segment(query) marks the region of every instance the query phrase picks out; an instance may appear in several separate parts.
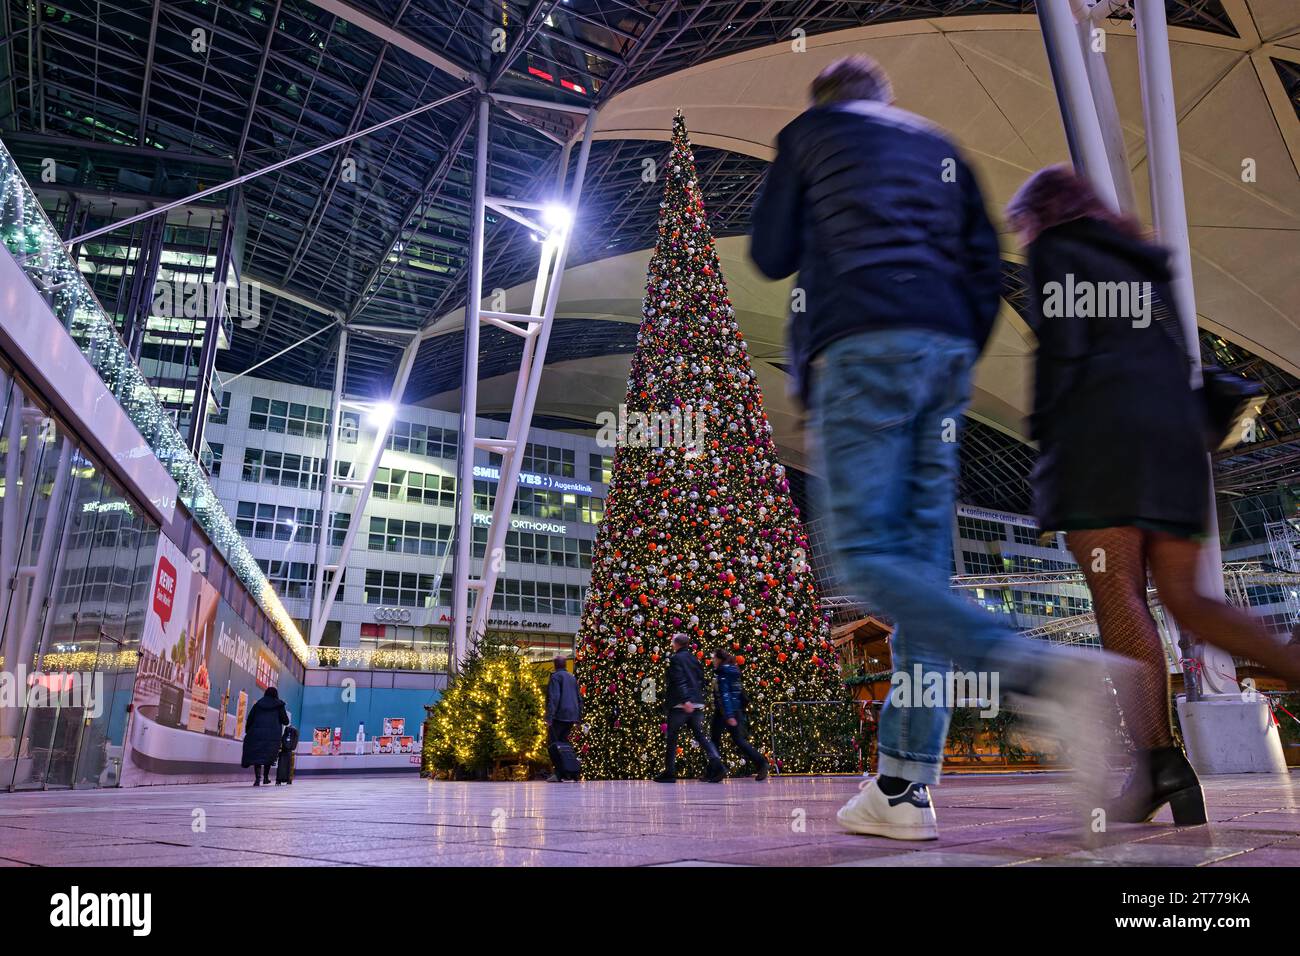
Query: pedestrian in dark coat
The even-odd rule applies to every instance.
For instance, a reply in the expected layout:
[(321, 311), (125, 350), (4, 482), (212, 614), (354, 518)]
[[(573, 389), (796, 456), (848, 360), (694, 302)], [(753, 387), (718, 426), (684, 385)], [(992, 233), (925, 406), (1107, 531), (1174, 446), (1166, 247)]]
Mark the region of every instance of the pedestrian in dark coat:
[(1190, 351), (1200, 346), (1183, 332), (1166, 249), (1149, 242), (1137, 220), (1108, 208), (1085, 177), (1062, 165), (1039, 171), (1022, 186), (1008, 208), (1008, 221), (1026, 242), (1031, 302), (1027, 318), (1038, 339), (1031, 435), (1039, 443), (1039, 459), (1032, 476), (1037, 519), (1045, 531), (1067, 531), (1067, 542), (1089, 586), (1103, 647), (1139, 662), (1133, 677), (1116, 683), (1126, 728), (1135, 748), (1133, 773), (1123, 791), (1106, 807), (1109, 820), (1145, 823), (1168, 802), (1177, 826), (1206, 822), (1204, 799), (1195, 771), (1174, 739), (1169, 709), (1168, 669), (1162, 642), (1147, 602), (1148, 573), (1178, 626), (1239, 657), (1257, 660), (1287, 680), (1300, 679), (1300, 653), (1272, 640), (1256, 620), (1199, 589), (1197, 568), (1209, 509), (1209, 468), (1202, 408), (1191, 384)]
[(663, 773), (654, 778), (656, 782), (669, 783), (676, 781), (677, 740), (682, 727), (686, 726), (708, 758), (708, 771), (705, 779), (711, 782), (723, 782), (725, 770), (716, 747), (704, 733), (702, 723), (705, 695), (703, 666), (690, 650), (688, 636), (680, 633), (673, 636), (672, 643), (674, 651), (670, 658), (666, 677), (667, 728), (666, 766)]
[(748, 741), (745, 708), (746, 701), (741, 680), (741, 674), (733, 655), (724, 648), (714, 650), (713, 658), (716, 674), (713, 714), (710, 737), (715, 747), (721, 752), (723, 733), (728, 734), (736, 748), (741, 752), (758, 781), (766, 780), (768, 776), (768, 762)]
[(270, 771), (280, 752), (282, 744), (282, 729), (290, 724), (285, 703), (280, 699), (276, 687), (268, 687), (263, 696), (251, 708), (246, 721), (241, 766), (254, 768), (254, 786), (271, 782)]
[[(548, 680), (544, 718), (548, 731), (548, 746), (567, 741), (572, 728), (581, 718), (581, 700), (576, 679), (567, 669), (567, 657), (558, 654), (553, 660), (554, 669)], [(550, 779), (553, 783), (564, 780), (563, 768), (556, 763), (555, 772)], [(555, 751), (551, 750), (552, 759), (555, 763)]]

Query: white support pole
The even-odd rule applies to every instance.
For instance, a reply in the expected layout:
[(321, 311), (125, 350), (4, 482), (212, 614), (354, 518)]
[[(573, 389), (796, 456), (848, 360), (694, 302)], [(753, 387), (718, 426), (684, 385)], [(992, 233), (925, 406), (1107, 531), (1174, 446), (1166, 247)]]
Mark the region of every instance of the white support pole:
[[(377, 426), (365, 477), (358, 482), (354, 479), (356, 462), (348, 479), (336, 481), (330, 476), (331, 483), (356, 489), (351, 520), (339, 550), (319, 612), (318, 630), (323, 633), (323, 627), (332, 612), (347, 562), (362, 520), (384, 452), (388, 434), (395, 416), (384, 416)], [(401, 402), (421, 341), (419, 337), (413, 337), (401, 356), (388, 401), (394, 408)]]
[(1102, 132), (1078, 30), (1070, 6), (1070, 0), (1039, 0), (1037, 7), (1052, 75), (1056, 88), (1074, 164), (1093, 184), (1099, 195), (1112, 209), (1119, 211), (1120, 205)]
[[(1171, 70), (1169, 37), (1163, 0), (1135, 0), (1134, 13), (1138, 36), (1139, 65), (1153, 221), (1160, 241), (1172, 251), (1174, 276), (1172, 288), (1192, 366), (1192, 385), (1201, 385), (1199, 339), (1188, 226), (1185, 207), (1178, 134), (1178, 125)], [(1216, 509), (1211, 477), (1208, 527), (1197, 575), (1198, 588), (1207, 596), (1222, 599), (1225, 593)], [(1205, 689), (1211, 693), (1231, 694), (1240, 692), (1235, 682), (1236, 670), (1230, 654), (1202, 644)]]
[[(510, 514), (517, 489), (520, 467), (538, 391), (563, 273), (572, 236), (589, 156), (595, 121), (595, 111), (588, 112), (573, 184), (567, 199), (570, 218), (556, 249), (541, 313), (543, 326), (532, 340), (535, 344), (530, 357), (527, 341), (524, 354), (529, 358), (521, 366), (508, 438), (514, 442), (514, 452), (504, 455), (480, 577), (481, 589), (473, 620), (475, 634), (484, 633), (500, 561), (493, 556), (502, 553), (510, 523)], [(534, 288), (534, 310), (541, 301), (541, 288)]]
[(1078, 23), (1076, 28), (1088, 78), (1092, 100), (1096, 111), (1112, 181), (1120, 208), (1128, 213), (1137, 215), (1137, 204), (1123, 131), (1107, 65), (1106, 54), (1108, 46), (1104, 32), (1099, 38), (1099, 42), (1094, 41), (1093, 30), (1105, 30), (1101, 25), (1084, 21)]
[[(464, 330), (464, 349), (458, 472), (458, 505), (453, 572), (451, 669), (458, 669), (468, 650), (470, 570), (472, 552), (474, 485), (473, 467), (476, 450), (476, 418), (480, 312), (481, 308), (490, 99), (485, 95), (479, 99), (473, 182), (470, 248)], [(491, 603), (491, 594), (480, 593), (475, 605)]]
[(316, 553), (309, 633), (309, 642), (312, 647), (319, 646), (326, 622), (321, 616), (325, 578), (325, 564), (327, 553), (327, 544), (332, 533), (332, 509), (333, 487), (338, 451), (339, 430), (341, 425), (342, 402), (348, 339), (348, 330), (345, 326), (340, 331), (331, 404), (331, 421), (327, 439), (326, 460), (321, 482), (321, 503), (319, 513)]

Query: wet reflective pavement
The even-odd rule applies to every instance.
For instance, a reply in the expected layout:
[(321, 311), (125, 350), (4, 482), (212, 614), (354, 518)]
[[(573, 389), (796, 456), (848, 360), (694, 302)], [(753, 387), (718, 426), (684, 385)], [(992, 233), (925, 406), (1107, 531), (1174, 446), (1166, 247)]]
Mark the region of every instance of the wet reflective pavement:
[(290, 787), (252, 787), (250, 783), (92, 791), (0, 794), (0, 866), (438, 866), (830, 865), (851, 866), (1205, 866), (1300, 865), (1300, 780), (1296, 774), (1220, 776), (1205, 781), (1211, 824), (1193, 828), (1174, 828), (1166, 808), (1150, 825), (1114, 825), (1089, 839), (1074, 821), (1064, 776), (1042, 773), (947, 777), (933, 792), (942, 836), (935, 843), (905, 843), (844, 833), (835, 825), (834, 812), (856, 789), (859, 777), (774, 778), (762, 784), (745, 779), (714, 786), (700, 782), (463, 783), (429, 782), (412, 775), (301, 777)]

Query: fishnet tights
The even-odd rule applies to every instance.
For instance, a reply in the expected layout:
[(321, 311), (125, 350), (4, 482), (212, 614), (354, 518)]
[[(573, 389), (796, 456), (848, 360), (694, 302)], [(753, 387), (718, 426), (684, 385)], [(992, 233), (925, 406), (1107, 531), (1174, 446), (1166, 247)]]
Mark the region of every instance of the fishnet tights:
[(1067, 542), (1090, 587), (1103, 648), (1139, 662), (1138, 672), (1130, 686), (1116, 686), (1131, 739), (1138, 748), (1151, 749), (1172, 745), (1167, 670), (1160, 634), (1146, 604), (1146, 578), (1148, 566), (1163, 605), (1185, 632), (1239, 657), (1253, 659), (1289, 682), (1300, 682), (1300, 651), (1274, 640), (1253, 618), (1238, 609), (1198, 593), (1195, 584), (1200, 545), (1191, 539), (1129, 527), (1070, 531)]
[(1116, 687), (1130, 739), (1138, 749), (1147, 750), (1173, 746), (1169, 701), (1168, 670), (1161, 637), (1147, 604), (1147, 562), (1145, 532), (1135, 528), (1112, 528), (1069, 532), (1066, 540), (1089, 585), (1102, 645), (1107, 651), (1133, 659), (1139, 665), (1132, 681)]

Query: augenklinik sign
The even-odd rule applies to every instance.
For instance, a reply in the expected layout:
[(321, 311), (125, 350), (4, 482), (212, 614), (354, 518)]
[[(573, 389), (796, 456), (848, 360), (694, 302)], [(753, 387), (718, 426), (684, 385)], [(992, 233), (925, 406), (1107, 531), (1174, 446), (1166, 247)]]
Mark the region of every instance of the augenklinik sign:
[[(521, 486), (566, 492), (578, 493), (590, 495), (594, 492), (591, 484), (567, 478), (521, 471), (518, 479)], [(475, 478), (492, 481), (500, 481), (499, 468), (482, 465), (475, 465), (473, 471)]]

